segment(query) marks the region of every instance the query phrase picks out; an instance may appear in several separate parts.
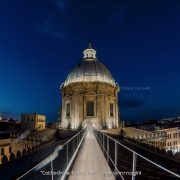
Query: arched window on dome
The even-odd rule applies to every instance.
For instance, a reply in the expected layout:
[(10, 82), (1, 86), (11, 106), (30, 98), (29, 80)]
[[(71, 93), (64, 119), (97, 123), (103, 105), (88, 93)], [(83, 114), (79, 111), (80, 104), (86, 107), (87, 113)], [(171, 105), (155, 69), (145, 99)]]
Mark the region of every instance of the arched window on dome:
[(114, 117), (114, 104), (112, 103), (110, 103), (110, 110), (109, 108), (110, 113), (110, 117)]
[(70, 117), (71, 115), (71, 103), (67, 103), (66, 106), (66, 117)]
[(87, 105), (86, 109), (87, 107), (86, 112), (86, 116), (94, 116), (94, 101), (87, 101)]

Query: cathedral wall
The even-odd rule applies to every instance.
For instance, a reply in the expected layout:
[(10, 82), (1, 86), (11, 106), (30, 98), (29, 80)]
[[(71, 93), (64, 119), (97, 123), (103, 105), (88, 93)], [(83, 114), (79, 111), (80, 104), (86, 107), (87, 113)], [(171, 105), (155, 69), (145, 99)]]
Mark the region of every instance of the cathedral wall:
[[(87, 126), (85, 125), (89, 122), (88, 121), (92, 122), (92, 126), (93, 124), (96, 128), (97, 124), (97, 106), (96, 95), (90, 95), (86, 94), (85, 96), (84, 94), (84, 103), (83, 101), (84, 108), (84, 112), (83, 116), (84, 122), (84, 126)], [(87, 102), (90, 101), (94, 102), (94, 115), (92, 116), (87, 116)]]
[[(92, 82), (94, 83), (79, 83), (63, 88), (62, 89), (63, 98), (62, 103), (62, 122), (61, 124), (63, 128), (67, 127), (69, 123), (71, 124), (71, 128), (76, 129), (82, 126), (86, 128), (87, 122), (91, 122), (93, 126), (99, 129), (104, 128), (113, 128), (117, 126), (118, 124), (118, 112), (117, 87), (108, 84), (102, 83), (96, 83)], [(93, 102), (94, 112), (95, 113), (91, 116), (87, 115), (87, 103), (89, 102)], [(70, 110), (71, 112), (69, 117), (66, 116), (66, 113), (67, 103), (71, 103), (71, 108)], [(113, 104), (113, 117), (112, 114), (110, 116), (110, 104)]]

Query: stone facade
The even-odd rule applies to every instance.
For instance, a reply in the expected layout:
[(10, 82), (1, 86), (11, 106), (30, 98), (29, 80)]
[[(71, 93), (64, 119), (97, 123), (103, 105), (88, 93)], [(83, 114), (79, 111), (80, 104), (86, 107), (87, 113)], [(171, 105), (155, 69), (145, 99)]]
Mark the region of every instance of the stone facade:
[(46, 116), (35, 113), (33, 114), (22, 114), (21, 117), (21, 124), (23, 129), (26, 130), (44, 130), (45, 128), (45, 124)]
[(165, 149), (166, 151), (171, 150), (172, 150), (173, 153), (180, 152), (180, 129), (177, 127), (174, 128), (162, 129), (158, 131), (162, 133), (163, 132), (165, 133), (167, 138), (166, 139), (165, 146), (166, 144)]

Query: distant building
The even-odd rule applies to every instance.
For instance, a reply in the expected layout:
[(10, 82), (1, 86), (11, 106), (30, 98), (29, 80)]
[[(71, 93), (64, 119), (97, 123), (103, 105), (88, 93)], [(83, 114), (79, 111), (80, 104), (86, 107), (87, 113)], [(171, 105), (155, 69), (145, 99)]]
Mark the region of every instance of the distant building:
[(136, 140), (150, 145), (160, 149), (165, 149), (166, 145), (166, 133), (164, 132), (157, 131), (151, 132), (140, 129), (139, 129), (132, 127), (125, 127), (127, 128), (122, 128), (123, 132), (123, 136), (132, 138)]
[(171, 128), (159, 130), (161, 132), (165, 132), (167, 137), (166, 142), (166, 148), (165, 146), (166, 151), (168, 150), (172, 150), (173, 153), (180, 152), (180, 129), (177, 127), (173, 128)]
[(46, 116), (35, 113), (33, 114), (22, 114), (21, 117), (21, 121), (22, 127), (23, 129), (34, 130), (44, 130), (45, 128), (45, 126)]

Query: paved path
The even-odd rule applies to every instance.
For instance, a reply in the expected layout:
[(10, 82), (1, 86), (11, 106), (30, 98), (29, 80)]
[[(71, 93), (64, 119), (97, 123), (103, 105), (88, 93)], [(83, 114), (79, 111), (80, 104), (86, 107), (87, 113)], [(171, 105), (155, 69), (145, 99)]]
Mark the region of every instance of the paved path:
[(109, 166), (102, 152), (94, 135), (91, 127), (89, 127), (83, 143), (79, 151), (73, 167), (72, 170), (70, 177), (69, 175), (69, 180), (115, 180), (114, 176), (112, 174)]

